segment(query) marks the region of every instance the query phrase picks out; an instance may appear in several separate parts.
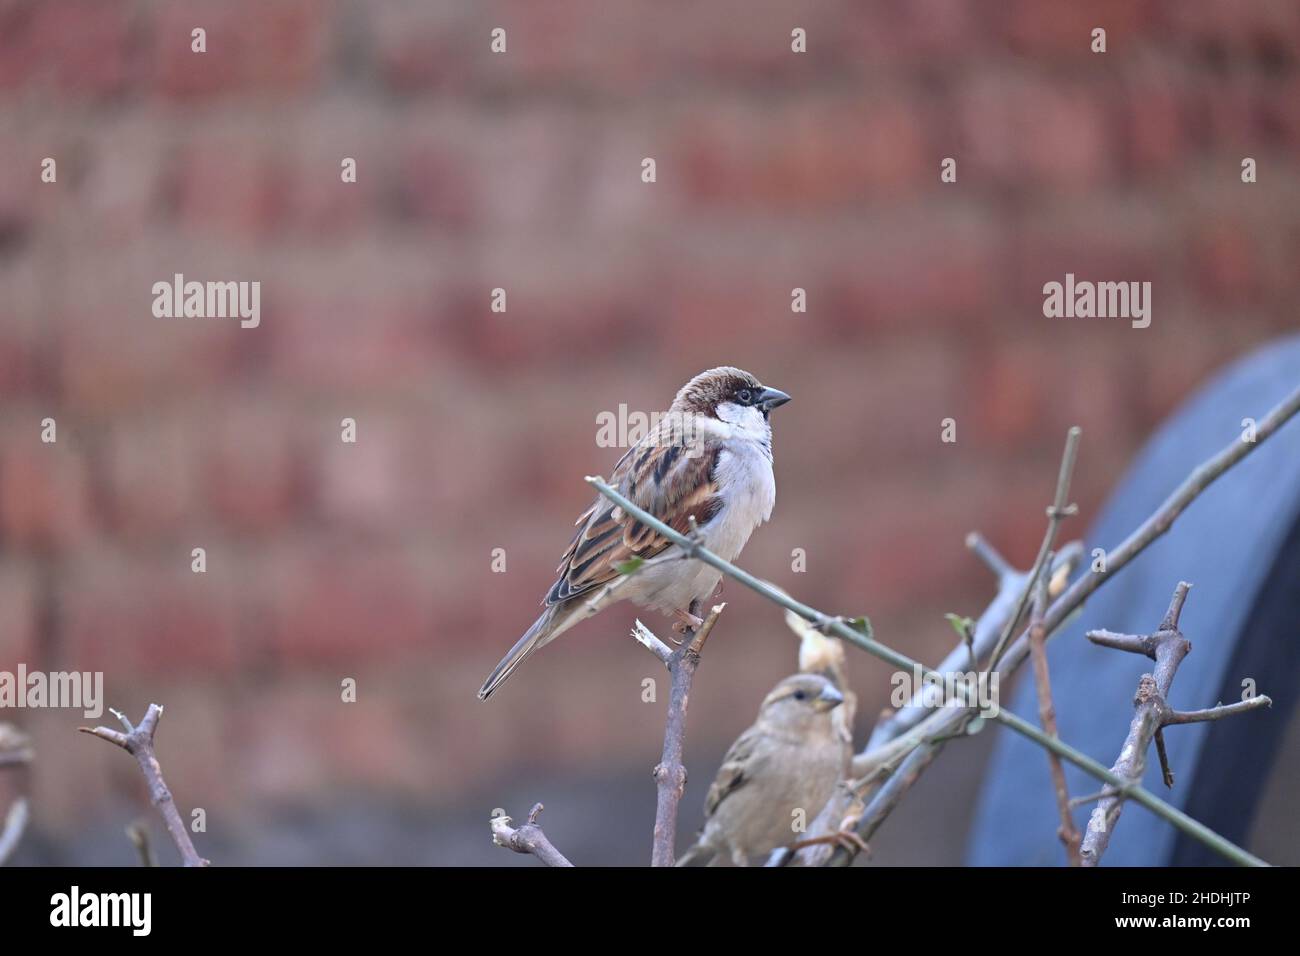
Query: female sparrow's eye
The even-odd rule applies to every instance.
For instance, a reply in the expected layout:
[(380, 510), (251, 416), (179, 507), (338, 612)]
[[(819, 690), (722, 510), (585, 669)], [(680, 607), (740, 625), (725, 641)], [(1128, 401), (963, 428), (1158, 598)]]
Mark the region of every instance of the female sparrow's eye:
[(793, 695), (796, 700), (802, 701), (807, 698), (807, 693), (802, 690), (798, 690)]
[(746, 388), (740, 390), (737, 394), (737, 398), (741, 404), (748, 405), (752, 400), (753, 395), (750, 389)]

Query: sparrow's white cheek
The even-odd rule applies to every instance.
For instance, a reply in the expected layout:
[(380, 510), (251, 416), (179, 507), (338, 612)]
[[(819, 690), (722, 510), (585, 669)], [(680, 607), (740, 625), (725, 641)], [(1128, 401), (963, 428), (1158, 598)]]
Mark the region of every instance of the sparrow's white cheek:
[(743, 406), (730, 402), (724, 402), (717, 405), (717, 418), (731, 425), (736, 436), (763, 441), (770, 432), (768, 423), (764, 418), (760, 410), (752, 406)]
[(743, 407), (731, 402), (723, 402), (716, 405), (716, 415), (720, 420), (730, 424), (738, 424), (741, 413), (746, 410)]

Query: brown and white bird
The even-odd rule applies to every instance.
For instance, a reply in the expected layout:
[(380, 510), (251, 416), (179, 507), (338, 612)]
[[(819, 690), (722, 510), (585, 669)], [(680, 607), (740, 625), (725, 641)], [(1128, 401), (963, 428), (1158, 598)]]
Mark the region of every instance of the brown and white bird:
[(816, 674), (798, 674), (785, 678), (765, 697), (756, 722), (732, 744), (705, 799), (705, 824), (695, 844), (676, 863), (680, 866), (704, 866), (725, 859), (738, 866), (744, 865), (800, 838), (795, 820), (811, 823), (823, 809), (851, 759), (853, 749), (832, 716), (845, 698), (828, 679)]
[[(736, 559), (755, 528), (770, 517), (775, 501), (769, 412), (791, 399), (786, 393), (763, 385), (752, 374), (733, 367), (717, 367), (696, 375), (678, 392), (668, 412), (617, 463), (609, 483), (631, 501), (682, 534), (689, 533), (694, 517), (702, 545), (728, 561)], [(721, 572), (695, 559), (681, 560), (680, 548), (603, 497), (599, 497), (575, 522), (579, 528), (557, 568), (559, 577), (543, 601), (544, 611), (488, 676), (477, 696), (484, 700), (530, 655), (581, 620), (613, 602), (626, 599), (643, 608), (676, 615), (683, 624), (697, 627), (700, 621), (693, 611), (716, 589)], [(635, 558), (645, 563), (621, 580), (620, 566)]]

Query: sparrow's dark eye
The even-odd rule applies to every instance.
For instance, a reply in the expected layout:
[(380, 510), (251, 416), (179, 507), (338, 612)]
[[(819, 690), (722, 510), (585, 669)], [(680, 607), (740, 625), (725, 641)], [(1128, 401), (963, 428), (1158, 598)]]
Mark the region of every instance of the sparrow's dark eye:
[(749, 388), (744, 388), (737, 392), (736, 396), (739, 402), (744, 405), (749, 405), (753, 399), (753, 393)]
[(808, 695), (805, 691), (801, 690), (797, 690), (793, 695), (794, 699), (801, 701), (806, 700)]

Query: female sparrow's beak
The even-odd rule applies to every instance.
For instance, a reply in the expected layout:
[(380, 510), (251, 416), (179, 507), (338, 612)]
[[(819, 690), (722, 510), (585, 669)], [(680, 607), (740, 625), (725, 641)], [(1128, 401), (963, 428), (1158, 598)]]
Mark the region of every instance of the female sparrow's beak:
[(840, 705), (844, 700), (843, 694), (832, 685), (828, 683), (823, 689), (816, 699), (818, 711), (829, 711)]
[(764, 388), (759, 394), (755, 403), (764, 413), (768, 413), (773, 409), (791, 400), (791, 396), (777, 389), (769, 388)]

